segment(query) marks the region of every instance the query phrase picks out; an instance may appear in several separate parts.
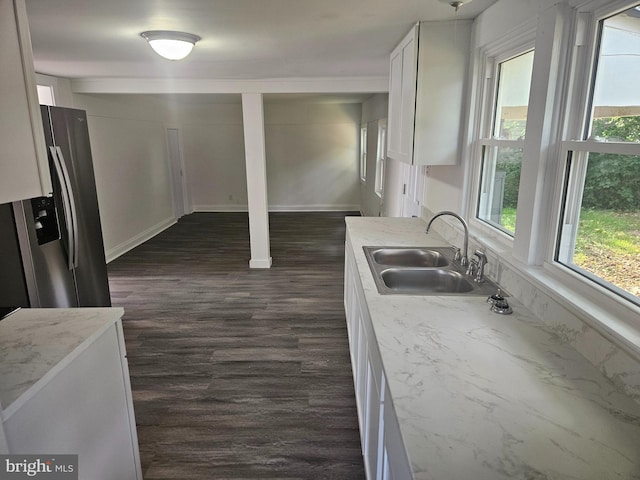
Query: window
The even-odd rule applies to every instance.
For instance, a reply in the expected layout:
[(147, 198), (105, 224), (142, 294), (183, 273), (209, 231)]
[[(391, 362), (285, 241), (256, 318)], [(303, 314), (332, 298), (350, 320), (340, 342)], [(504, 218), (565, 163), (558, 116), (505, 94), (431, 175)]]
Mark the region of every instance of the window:
[(482, 148), (482, 158), (479, 194), (477, 208), (477, 218), (511, 236), (515, 235), (515, 227), (521, 170), (534, 52), (529, 51), (494, 63), (496, 68), (488, 67), (489, 77), (486, 92), (485, 110), (486, 114), (483, 137), (480, 141)]
[(384, 184), (384, 173), (386, 153), (386, 142), (387, 120), (383, 119), (378, 122), (378, 139), (376, 167), (375, 188), (375, 193), (381, 198), (383, 194)]
[(38, 84), (37, 87), (38, 98), (41, 105), (48, 105), (53, 106), (55, 105), (53, 87), (49, 85), (42, 85)]
[(367, 125), (362, 125), (360, 131), (360, 178), (362, 182), (366, 182), (366, 178), (367, 156)]
[(601, 20), (599, 24), (595, 59), (591, 68), (591, 89), (586, 113), (574, 122), (583, 125), (581, 139), (564, 142), (566, 157), (563, 202), (558, 240), (556, 245), (555, 260), (574, 271), (620, 295), (640, 305), (640, 271), (637, 264), (640, 257), (640, 91), (636, 85), (640, 74), (640, 7), (636, 6)]

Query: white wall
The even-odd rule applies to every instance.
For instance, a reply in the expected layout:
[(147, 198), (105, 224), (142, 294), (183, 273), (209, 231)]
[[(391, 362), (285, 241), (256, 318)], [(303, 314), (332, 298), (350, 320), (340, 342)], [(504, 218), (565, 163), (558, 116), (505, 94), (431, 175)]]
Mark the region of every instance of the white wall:
[[(72, 94), (66, 80), (41, 75), (44, 84), (51, 84), (61, 92), (62, 105), (87, 110), (97, 188), (107, 260), (111, 260), (155, 235), (175, 222), (170, 172), (166, 148), (166, 128), (179, 128), (185, 167), (186, 180), (192, 209), (202, 211), (247, 211), (247, 189), (245, 169), (242, 107), (239, 95), (229, 95), (228, 99), (215, 98), (217, 103), (207, 103), (205, 98), (182, 99), (149, 95), (91, 94)], [(267, 157), (268, 196), (271, 210), (359, 210), (358, 146), (362, 104), (308, 103), (287, 101), (265, 105), (265, 126)]]
[(107, 260), (112, 259), (161, 231), (175, 221), (166, 152), (165, 129), (162, 121), (166, 116), (164, 104), (153, 97), (118, 95), (74, 95), (74, 106), (87, 111), (89, 129), (99, 205)]
[(171, 102), (169, 106), (172, 117), (172, 125), (180, 129), (190, 203), (194, 211), (247, 211), (247, 193), (242, 106), (239, 95), (230, 95), (226, 103), (177, 103)]
[[(267, 164), (268, 198), (270, 210), (359, 210), (357, 161), (361, 104), (306, 103), (286, 101), (282, 103), (266, 103), (264, 109)], [(241, 103), (226, 104), (172, 103), (170, 107), (173, 122), (180, 127), (189, 189), (193, 209), (197, 211), (245, 211), (247, 207), (247, 193)]]
[(286, 102), (282, 103), (265, 103), (265, 121), (268, 197), (270, 210), (359, 210), (358, 174), (359, 128), (361, 113), (361, 104), (313, 103)]
[(498, 39), (511, 32), (521, 30), (523, 25), (531, 21), (535, 27), (539, 13), (556, 4), (561, 3), (561, 0), (499, 0), (477, 17), (475, 23), (474, 47), (484, 46)]
[(360, 182), (360, 199), (361, 213), (366, 216), (381, 216), (383, 209), (383, 201), (375, 192), (375, 183), (377, 163), (378, 130), (379, 126), (379, 120), (387, 118), (388, 106), (388, 93), (382, 94), (375, 94), (362, 104), (362, 124), (367, 124), (367, 177), (365, 182)]
[(434, 212), (445, 210), (457, 212), (462, 212), (464, 179), (465, 171), (464, 165), (460, 164), (453, 166), (430, 166), (425, 169), (426, 174), (424, 177), (425, 186), (423, 194), (423, 205)]

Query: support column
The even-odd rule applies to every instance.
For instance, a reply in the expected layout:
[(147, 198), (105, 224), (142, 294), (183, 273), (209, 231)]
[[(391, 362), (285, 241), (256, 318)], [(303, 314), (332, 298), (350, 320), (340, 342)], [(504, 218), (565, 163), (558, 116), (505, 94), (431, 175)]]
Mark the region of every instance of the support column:
[(249, 268), (270, 268), (272, 263), (270, 252), (266, 166), (263, 101), (262, 94), (256, 93), (242, 93), (242, 100), (247, 184), (251, 257), (249, 264)]

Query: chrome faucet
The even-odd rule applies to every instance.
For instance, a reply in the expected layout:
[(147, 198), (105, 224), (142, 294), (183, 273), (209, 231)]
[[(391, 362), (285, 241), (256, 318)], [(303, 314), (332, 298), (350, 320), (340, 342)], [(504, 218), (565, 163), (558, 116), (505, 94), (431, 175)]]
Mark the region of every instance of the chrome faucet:
[(465, 220), (457, 214), (453, 212), (449, 211), (441, 211), (433, 216), (427, 225), (425, 233), (428, 234), (430, 229), (431, 225), (435, 219), (441, 216), (446, 215), (452, 216), (456, 218), (461, 222), (464, 229), (464, 237), (463, 252), (460, 261), (460, 266), (468, 266), (468, 226)]

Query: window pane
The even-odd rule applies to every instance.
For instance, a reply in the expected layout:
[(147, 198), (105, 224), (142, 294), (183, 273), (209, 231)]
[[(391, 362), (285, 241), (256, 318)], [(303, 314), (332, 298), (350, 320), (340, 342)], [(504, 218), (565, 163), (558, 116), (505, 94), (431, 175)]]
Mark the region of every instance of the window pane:
[(603, 23), (597, 66), (597, 71), (591, 115), (590, 134), (592, 138), (610, 141), (640, 142), (640, 90), (637, 86), (640, 75), (640, 10), (635, 7), (607, 19)]
[[(640, 156), (609, 153), (573, 153), (570, 165), (567, 196), (557, 260), (567, 266), (616, 291), (621, 290), (636, 297), (640, 296), (640, 270), (637, 265), (640, 254)], [(582, 192), (582, 200), (574, 200), (572, 192)]]
[(498, 77), (498, 84), (493, 137), (512, 140), (524, 138), (525, 134), (531, 78), (533, 65), (534, 51), (524, 54), (499, 64)]
[(481, 185), (478, 214), (478, 218), (500, 229), (513, 236), (515, 232), (516, 214), (523, 149), (510, 147), (485, 147), (483, 159)]

